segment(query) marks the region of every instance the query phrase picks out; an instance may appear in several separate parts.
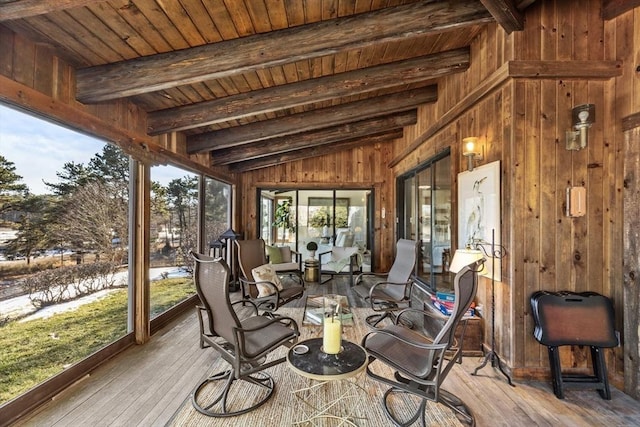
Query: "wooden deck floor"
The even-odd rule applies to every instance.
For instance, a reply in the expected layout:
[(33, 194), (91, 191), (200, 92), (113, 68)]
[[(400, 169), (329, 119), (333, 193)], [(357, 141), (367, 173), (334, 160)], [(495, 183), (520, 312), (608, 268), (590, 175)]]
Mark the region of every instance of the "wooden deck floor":
[[(163, 426), (186, 400), (194, 386), (208, 371), (209, 366), (217, 356), (211, 349), (201, 350), (198, 345), (198, 329), (195, 311), (185, 314), (154, 336), (147, 345), (130, 348), (89, 375), (17, 424), (19, 426)], [(444, 388), (456, 394), (474, 411), (479, 426), (640, 426), (640, 402), (613, 388), (611, 401), (602, 400), (596, 390), (567, 391), (565, 400), (555, 398), (549, 382), (515, 382), (516, 387), (509, 386), (500, 372), (488, 365), (479, 371), (477, 376), (469, 375), (482, 359), (477, 357), (465, 357), (462, 364), (455, 367), (446, 380)], [(308, 294), (339, 293), (347, 295), (352, 306), (364, 306), (364, 301), (351, 291), (344, 278), (338, 278), (324, 285), (310, 284)], [(304, 299), (291, 304), (300, 307), (304, 305)], [(229, 419), (229, 425), (234, 425), (233, 419)]]

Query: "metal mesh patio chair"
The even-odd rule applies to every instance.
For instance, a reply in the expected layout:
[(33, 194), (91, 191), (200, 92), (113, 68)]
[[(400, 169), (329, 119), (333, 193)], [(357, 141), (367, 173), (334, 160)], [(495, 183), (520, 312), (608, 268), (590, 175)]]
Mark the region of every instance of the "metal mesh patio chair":
[[(417, 256), (418, 242), (413, 240), (399, 239), (396, 245), (396, 255), (392, 266), (388, 273), (363, 273), (356, 277), (355, 286), (365, 290), (365, 297), (369, 302), (372, 309), (379, 313), (367, 317), (366, 322), (374, 328), (388, 317), (391, 321), (395, 321), (395, 313), (400, 310), (411, 306), (411, 293), (413, 281), (412, 277), (414, 270)], [(378, 281), (367, 291), (363, 283), (368, 277)], [(363, 294), (362, 290), (358, 293)]]
[[(301, 271), (297, 265), (290, 265), (290, 268), (278, 268), (276, 264), (269, 264), (265, 250), (265, 243), (263, 239), (235, 240), (238, 251), (238, 261), (242, 276), (240, 280), (243, 298), (255, 303), (259, 309), (271, 313), (277, 311), (279, 307), (289, 302), (302, 297), (305, 289), (303, 276)], [(271, 266), (275, 274), (270, 276), (256, 277), (256, 269), (267, 265)], [(291, 276), (295, 278), (294, 283), (284, 283), (280, 285), (279, 276)]]
[[(409, 329), (401, 324), (402, 317), (412, 312), (418, 312), (422, 315), (430, 315), (432, 313), (412, 308), (404, 309), (397, 314), (396, 322), (389, 326), (369, 332), (362, 340), (362, 345), (369, 354), (369, 363), (366, 370), (367, 374), (375, 380), (390, 385), (382, 400), (384, 411), (396, 426), (409, 426), (419, 419), (425, 427), (425, 414), (427, 401), (438, 402), (452, 409), (458, 418), (470, 425), (475, 425), (475, 420), (470, 410), (459, 398), (441, 388), (442, 383), (458, 359), (462, 348), (457, 343), (454, 337), (455, 330), (474, 298), (477, 290), (477, 273), (481, 260), (462, 269), (455, 275), (454, 286), (456, 299), (453, 312), (435, 338), (431, 338), (413, 329)], [(422, 399), (416, 412), (407, 419), (400, 420), (399, 414), (404, 411), (394, 410), (394, 403), (399, 402), (391, 397), (399, 393), (411, 394)], [(386, 376), (377, 368), (378, 364), (386, 365), (394, 371), (393, 377)]]
[[(284, 362), (286, 357), (272, 358), (270, 353), (282, 346), (289, 347), (296, 343), (299, 333), (297, 324), (293, 318), (281, 316), (274, 318), (259, 315), (257, 307), (243, 300), (231, 303), (229, 292), (229, 269), (224, 260), (191, 253), (195, 261), (194, 278), (197, 292), (201, 303), (198, 307), (198, 313), (201, 317), (206, 314), (207, 326), (201, 333), (201, 339), (209, 347), (214, 348), (229, 365), (228, 369), (214, 374), (201, 381), (195, 388), (192, 395), (192, 404), (197, 411), (212, 417), (228, 417), (246, 413), (262, 405), (272, 396), (275, 385), (273, 378), (263, 370)], [(233, 387), (237, 381), (243, 381), (250, 384), (252, 392), (248, 392), (245, 388)], [(249, 311), (248, 316), (239, 317), (233, 307), (237, 304), (242, 304), (240, 309), (244, 312)]]

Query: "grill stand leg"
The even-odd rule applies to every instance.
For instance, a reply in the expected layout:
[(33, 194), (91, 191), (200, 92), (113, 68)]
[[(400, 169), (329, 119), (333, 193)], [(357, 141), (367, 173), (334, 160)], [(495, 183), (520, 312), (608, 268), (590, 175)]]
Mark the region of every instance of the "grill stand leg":
[(548, 353), (549, 357), (550, 367), (552, 378), (552, 382), (554, 393), (559, 399), (564, 399), (563, 388), (563, 382), (561, 368), (560, 364), (559, 351), (557, 346), (548, 346)]
[(608, 380), (607, 370), (604, 358), (604, 353), (601, 347), (591, 346), (592, 363), (594, 371), (594, 374), (597, 379), (599, 383), (598, 388), (598, 392), (603, 399), (607, 400), (611, 400), (611, 395)]
[(590, 346), (593, 370), (593, 375), (583, 375), (569, 374), (563, 375), (560, 362), (559, 346), (548, 346), (548, 352), (554, 393), (558, 399), (564, 399), (563, 387), (566, 381), (568, 388), (571, 384), (575, 388), (595, 388), (603, 399), (607, 400), (611, 400), (611, 396), (603, 349), (596, 346)]

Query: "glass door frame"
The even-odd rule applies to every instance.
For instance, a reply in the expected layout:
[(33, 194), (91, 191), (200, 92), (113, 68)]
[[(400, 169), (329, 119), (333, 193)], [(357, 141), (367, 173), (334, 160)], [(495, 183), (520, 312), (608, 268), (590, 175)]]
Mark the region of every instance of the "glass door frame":
[[(265, 192), (287, 193), (293, 196), (293, 211), (296, 218), (292, 218), (296, 225), (304, 226), (309, 220), (308, 216), (309, 212), (308, 199), (316, 196), (310, 197), (308, 193), (317, 191), (324, 194), (318, 194), (319, 198), (331, 198), (331, 203), (325, 207), (330, 216), (327, 226), (327, 245), (331, 245), (339, 236), (340, 226), (344, 220), (349, 220), (355, 206), (345, 202), (344, 197), (348, 197), (342, 192), (362, 192), (362, 201), (364, 208), (361, 212), (365, 217), (361, 223), (354, 227), (355, 236), (354, 245), (360, 242), (365, 244), (365, 252), (373, 250), (374, 244), (374, 221), (372, 216), (375, 212), (374, 199), (375, 188), (371, 187), (357, 188), (307, 188), (303, 187), (297, 188), (284, 187), (280, 188), (274, 187), (258, 187), (256, 191), (256, 205), (259, 210), (256, 220), (256, 230), (258, 230), (258, 237), (263, 237), (263, 199), (272, 195), (265, 196)], [(295, 243), (291, 242), (292, 249), (306, 256), (307, 252), (301, 239), (307, 241), (298, 234), (298, 228), (296, 227)], [(341, 218), (341, 222), (337, 222), (336, 211), (342, 207), (341, 203), (346, 203), (348, 218)], [(368, 261), (373, 262), (373, 257), (367, 257)], [(299, 209), (304, 208), (304, 213)], [(276, 244), (275, 240), (272, 244)]]
[[(416, 239), (420, 240), (418, 259), (414, 269), (414, 275), (417, 285), (431, 292), (435, 292), (438, 288), (434, 267), (431, 262), (428, 280), (421, 273), (421, 265), (423, 261), (422, 250), (423, 250), (422, 235), (419, 229), (421, 214), (419, 210), (423, 209), (419, 199), (419, 186), (418, 177), (420, 173), (435, 166), (442, 160), (451, 156), (451, 149), (447, 148), (425, 162), (397, 177), (396, 182), (396, 190), (397, 228), (398, 238)], [(432, 182), (430, 216), (430, 252), (429, 256), (433, 257), (433, 236), (435, 235), (436, 207), (435, 183)], [(412, 194), (407, 195), (406, 184), (413, 179), (413, 184), (411, 188)], [(451, 181), (450, 207), (454, 196), (453, 187), (453, 181)], [(453, 228), (453, 219), (449, 214), (450, 228)], [(411, 216), (406, 213), (407, 207), (412, 209)], [(449, 235), (449, 248), (451, 248), (451, 235)], [(411, 222), (406, 219), (411, 218), (416, 218)], [(431, 171), (432, 181), (435, 173)], [(448, 166), (450, 173), (452, 165)]]

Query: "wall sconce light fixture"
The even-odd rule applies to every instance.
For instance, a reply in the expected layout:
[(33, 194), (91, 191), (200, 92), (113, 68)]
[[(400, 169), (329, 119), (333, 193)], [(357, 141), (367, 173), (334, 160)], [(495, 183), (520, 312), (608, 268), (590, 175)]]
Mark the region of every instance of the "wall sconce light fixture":
[(572, 130), (568, 130), (566, 133), (566, 150), (579, 150), (583, 149), (587, 146), (588, 138), (588, 128), (591, 127), (595, 119), (595, 104), (585, 104), (574, 107), (572, 110)]
[(462, 153), (467, 159), (467, 167), (468, 171), (473, 171), (474, 165), (474, 161), (479, 161), (483, 159), (481, 148), (478, 143), (478, 137), (468, 137), (463, 139), (463, 149)]

